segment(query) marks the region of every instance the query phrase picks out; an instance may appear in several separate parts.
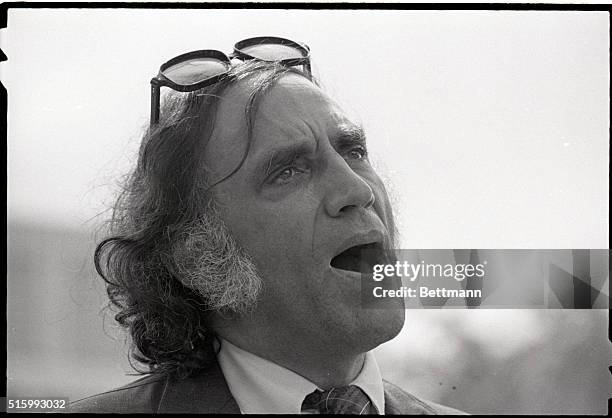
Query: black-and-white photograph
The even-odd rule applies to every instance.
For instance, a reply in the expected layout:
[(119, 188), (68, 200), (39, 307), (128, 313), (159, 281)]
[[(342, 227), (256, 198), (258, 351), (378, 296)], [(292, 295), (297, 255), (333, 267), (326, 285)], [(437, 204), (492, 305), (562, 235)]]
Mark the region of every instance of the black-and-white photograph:
[(7, 59), (0, 64), (0, 77), (7, 94), (7, 412), (311, 414), (607, 414), (612, 390), (612, 351), (608, 335), (609, 290), (610, 14), (604, 10), (494, 10), (412, 10), (380, 8), (272, 8), (207, 8), (203, 5), (168, 8), (51, 8), (5, 7), (6, 27), (0, 31), (0, 47)]

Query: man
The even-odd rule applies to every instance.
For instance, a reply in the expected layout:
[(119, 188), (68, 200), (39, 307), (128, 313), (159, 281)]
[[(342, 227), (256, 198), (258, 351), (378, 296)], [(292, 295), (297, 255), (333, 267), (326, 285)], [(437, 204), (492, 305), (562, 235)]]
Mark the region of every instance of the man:
[[(112, 412), (275, 413), (439, 414), (459, 411), (422, 401), (382, 379), (371, 350), (397, 335), (405, 321), (402, 301), (387, 309), (365, 309), (361, 306), (360, 253), (367, 248), (384, 257), (394, 243), (395, 233), (391, 207), (383, 184), (369, 162), (364, 132), (312, 81), (307, 46), (278, 38), (257, 38), (238, 43), (231, 58), (214, 51), (201, 51), (182, 55), (166, 63), (153, 83), (152, 126), (143, 141), (137, 166), (114, 211), (113, 236), (99, 244), (95, 258), (98, 271), (107, 282), (110, 301), (119, 310), (115, 319), (131, 332), (134, 359), (143, 364), (149, 375), (125, 387), (72, 403), (72, 411)], [(166, 99), (159, 115), (159, 84), (181, 91)]]

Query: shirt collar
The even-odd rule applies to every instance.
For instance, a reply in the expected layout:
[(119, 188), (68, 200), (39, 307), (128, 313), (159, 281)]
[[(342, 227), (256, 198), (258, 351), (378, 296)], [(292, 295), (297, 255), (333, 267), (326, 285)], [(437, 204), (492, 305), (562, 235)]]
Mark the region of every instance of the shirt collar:
[[(294, 372), (275, 363), (255, 355), (236, 346), (221, 338), (221, 348), (217, 355), (218, 361), (229, 388), (242, 413), (284, 413), (299, 414), (304, 398), (318, 388), (314, 383)], [(380, 414), (384, 414), (384, 389), (381, 375), (373, 353), (367, 352), (365, 358), (364, 364), (359, 374), (350, 384), (360, 387), (370, 398)]]
[(375, 357), (372, 351), (366, 353), (364, 364), (359, 374), (350, 384), (360, 387), (369, 397), (381, 416), (385, 414), (384, 389), (382, 377)]

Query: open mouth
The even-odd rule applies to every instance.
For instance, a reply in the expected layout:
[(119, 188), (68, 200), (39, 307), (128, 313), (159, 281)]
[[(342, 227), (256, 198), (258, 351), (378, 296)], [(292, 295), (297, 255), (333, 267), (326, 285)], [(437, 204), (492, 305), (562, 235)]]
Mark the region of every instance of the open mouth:
[(337, 269), (361, 273), (372, 273), (374, 264), (383, 264), (387, 262), (387, 254), (380, 243), (371, 243), (367, 244), (359, 245), (350, 248), (335, 256), (331, 261), (330, 265)]

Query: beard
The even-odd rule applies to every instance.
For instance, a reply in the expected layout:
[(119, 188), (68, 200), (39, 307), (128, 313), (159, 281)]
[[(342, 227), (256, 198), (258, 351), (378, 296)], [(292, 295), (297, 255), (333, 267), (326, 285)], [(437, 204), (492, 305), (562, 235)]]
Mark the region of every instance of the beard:
[(213, 206), (209, 206), (205, 214), (184, 227), (182, 232), (172, 250), (172, 254), (176, 269), (175, 273), (182, 284), (198, 293), (210, 310), (225, 314), (244, 314), (252, 311), (256, 304), (262, 285), (262, 281), (253, 261), (234, 239), (229, 230), (217, 213)]

